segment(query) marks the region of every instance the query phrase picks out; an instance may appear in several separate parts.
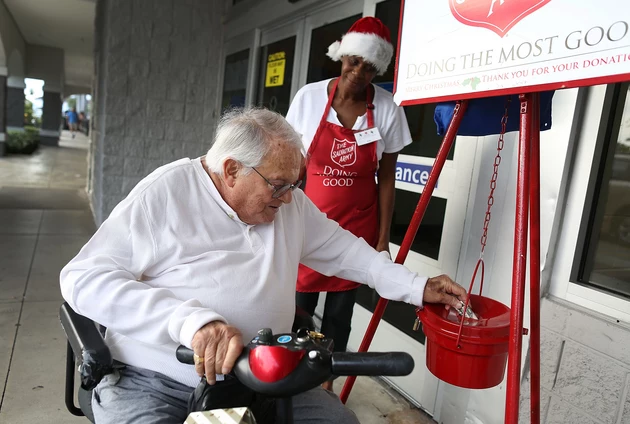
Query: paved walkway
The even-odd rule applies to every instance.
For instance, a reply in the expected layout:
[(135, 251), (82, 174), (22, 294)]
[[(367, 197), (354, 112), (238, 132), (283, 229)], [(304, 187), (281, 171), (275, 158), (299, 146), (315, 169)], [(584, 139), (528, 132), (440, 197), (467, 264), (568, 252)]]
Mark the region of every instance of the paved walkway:
[[(14, 424), (39, 423), (88, 423), (85, 419), (71, 416), (65, 409), (64, 399), (66, 340), (59, 323), (58, 310), (62, 300), (59, 289), (58, 276), (61, 269), (80, 249), (93, 233), (95, 229), (86, 194), (88, 139), (80, 134), (74, 140), (64, 131), (59, 147), (42, 147), (31, 156), (12, 155), (0, 159), (0, 423)], [(375, 379), (358, 378), (348, 403), (363, 424), (406, 423), (431, 423), (428, 418), (413, 408), (400, 396)], [(334, 389), (338, 392), (343, 387), (340, 380)]]
[(86, 423), (85, 419), (73, 417), (65, 409), (63, 396), (66, 342), (58, 320), (58, 310), (62, 301), (58, 281), (59, 271), (89, 238), (95, 229), (85, 193), (88, 139), (79, 134), (74, 140), (69, 137), (63, 137), (59, 148), (43, 146), (31, 156), (15, 155), (0, 158), (0, 423), (15, 424), (38, 422), (47, 423)]

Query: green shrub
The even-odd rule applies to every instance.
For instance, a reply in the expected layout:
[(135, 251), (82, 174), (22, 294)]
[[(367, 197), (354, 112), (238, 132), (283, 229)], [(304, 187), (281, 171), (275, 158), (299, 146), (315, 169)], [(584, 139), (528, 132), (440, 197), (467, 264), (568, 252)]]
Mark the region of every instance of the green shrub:
[(24, 126), (24, 130), (28, 135), (31, 140), (39, 142), (40, 137), (39, 128), (38, 128), (34, 126)]
[(6, 148), (7, 153), (31, 154), (39, 147), (39, 131), (31, 127), (22, 131), (7, 131)]

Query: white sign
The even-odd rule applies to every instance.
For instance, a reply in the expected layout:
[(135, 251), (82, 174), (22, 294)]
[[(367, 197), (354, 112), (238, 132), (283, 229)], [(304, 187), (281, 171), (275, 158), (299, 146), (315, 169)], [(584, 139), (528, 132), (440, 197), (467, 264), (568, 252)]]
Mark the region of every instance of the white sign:
[(400, 35), (394, 100), (398, 104), (413, 104), (539, 91), (630, 80), (630, 0), (404, 0), (402, 11), (402, 29)]

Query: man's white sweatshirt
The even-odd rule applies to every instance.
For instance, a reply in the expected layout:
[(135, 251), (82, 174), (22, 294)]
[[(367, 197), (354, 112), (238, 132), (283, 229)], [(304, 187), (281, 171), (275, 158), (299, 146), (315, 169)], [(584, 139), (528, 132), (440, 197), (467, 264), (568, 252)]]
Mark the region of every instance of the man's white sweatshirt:
[(191, 387), (195, 387), (200, 380), (192, 366), (179, 363), (174, 355), (179, 343), (190, 347), (194, 333), (208, 322), (219, 320), (240, 328), (245, 344), (263, 327), (273, 328), (274, 333), (289, 332), (294, 318), (296, 282), (299, 262), (327, 275), (334, 275), (369, 285), (385, 298), (421, 306), (426, 279), (391, 261), (386, 253), (377, 253), (363, 240), (342, 229), (336, 222), (327, 219), (299, 189), (294, 192), (292, 202), (281, 207), (272, 223), (252, 226), (244, 223), (224, 201), (198, 159), (181, 159), (161, 167), (141, 181), (115, 209), (85, 246), (61, 271), (60, 280), (63, 297), (75, 311), (107, 327), (106, 341), (115, 359), (127, 364), (159, 372)]

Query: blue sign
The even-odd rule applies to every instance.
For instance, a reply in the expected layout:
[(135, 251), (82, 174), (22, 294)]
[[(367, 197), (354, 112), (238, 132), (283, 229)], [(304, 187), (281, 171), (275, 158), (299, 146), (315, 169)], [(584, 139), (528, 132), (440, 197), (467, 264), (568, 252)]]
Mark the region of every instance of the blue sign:
[[(397, 162), (395, 176), (396, 181), (408, 183), (423, 186), (425, 186), (428, 180), (432, 167), (427, 165), (414, 164), (402, 162)], [(437, 183), (435, 187), (437, 189)]]
[(392, 82), (383, 82), (381, 83), (375, 83), (375, 85), (380, 87), (392, 93), (393, 93), (394, 85), (394, 83)]

